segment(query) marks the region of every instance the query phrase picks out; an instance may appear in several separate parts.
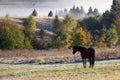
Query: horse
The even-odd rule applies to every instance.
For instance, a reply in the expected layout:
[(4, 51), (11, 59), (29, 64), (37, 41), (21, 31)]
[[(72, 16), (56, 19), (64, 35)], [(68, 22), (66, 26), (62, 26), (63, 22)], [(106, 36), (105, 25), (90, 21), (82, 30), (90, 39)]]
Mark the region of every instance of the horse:
[(94, 67), (95, 59), (95, 52), (94, 48), (87, 48), (80, 46), (73, 46), (73, 56), (78, 50), (81, 54), (82, 61), (83, 63), (83, 67), (86, 68), (86, 59), (89, 59), (89, 64), (90, 64), (89, 68), (93, 68)]

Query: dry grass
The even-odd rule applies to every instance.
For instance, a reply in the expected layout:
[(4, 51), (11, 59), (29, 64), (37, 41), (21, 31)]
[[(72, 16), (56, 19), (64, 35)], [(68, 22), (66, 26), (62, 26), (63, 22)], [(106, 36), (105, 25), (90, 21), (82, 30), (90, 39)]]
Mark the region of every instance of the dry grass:
[(14, 65), (4, 64), (0, 64), (0, 80), (89, 80), (87, 79), (92, 80), (120, 80), (120, 60), (111, 60), (109, 61), (104, 61), (96, 62), (96, 64), (95, 68), (91, 69), (88, 68), (84, 69), (82, 67), (82, 63), (72, 64), (63, 64), (47, 65), (32, 65), (28, 64), (24, 65)]
[[(81, 58), (79, 52), (76, 53), (75, 56), (72, 54), (72, 50), (71, 49), (67, 50), (60, 50), (56, 49), (52, 49), (50, 50), (10, 50), (12, 51), (8, 50), (0, 50), (0, 62), (3, 63), (24, 63), (22, 64), (27, 63), (44, 63), (42, 64), (47, 63), (64, 63), (81, 61)], [(120, 49), (119, 47), (115, 47), (113, 48), (95, 48), (96, 52), (96, 58), (97, 60), (104, 59), (110, 59), (119, 58), (120, 60), (120, 53), (119, 49)]]

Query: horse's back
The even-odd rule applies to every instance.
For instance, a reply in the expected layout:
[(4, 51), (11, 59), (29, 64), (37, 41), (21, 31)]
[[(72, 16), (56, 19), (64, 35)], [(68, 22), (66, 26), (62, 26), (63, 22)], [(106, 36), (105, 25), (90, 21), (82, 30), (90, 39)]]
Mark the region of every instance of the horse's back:
[(93, 48), (89, 48), (88, 47), (87, 52), (89, 55), (94, 57), (95, 55), (95, 49)]

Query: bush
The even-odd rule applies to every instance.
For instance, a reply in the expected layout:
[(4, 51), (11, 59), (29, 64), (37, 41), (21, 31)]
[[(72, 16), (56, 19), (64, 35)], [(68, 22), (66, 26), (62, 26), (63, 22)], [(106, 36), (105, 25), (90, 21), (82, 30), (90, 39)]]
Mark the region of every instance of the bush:
[(0, 49), (18, 49), (23, 48), (24, 39), (24, 35), (20, 29), (20, 26), (13, 22), (6, 20), (2, 20), (0, 23)]

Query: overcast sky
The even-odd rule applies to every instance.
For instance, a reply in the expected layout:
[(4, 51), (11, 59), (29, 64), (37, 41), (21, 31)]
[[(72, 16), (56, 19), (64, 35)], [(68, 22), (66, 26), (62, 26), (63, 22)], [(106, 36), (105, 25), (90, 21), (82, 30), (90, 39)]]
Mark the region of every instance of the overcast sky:
[(48, 13), (51, 9), (52, 10), (55, 12), (57, 10), (64, 10), (64, 8), (70, 9), (69, 8), (73, 7), (73, 5), (79, 6), (83, 6), (86, 12), (88, 10), (89, 6), (92, 6), (94, 8), (99, 8), (97, 9), (101, 12), (104, 12), (106, 10), (110, 10), (112, 4), (112, 0), (0, 0), (0, 15), (1, 13), (2, 9), (5, 15), (5, 12), (9, 14), (11, 14), (11, 12), (15, 12), (12, 14), (16, 14), (17, 16), (17, 10), (30, 10), (28, 11), (29, 13), (31, 9), (31, 12), (35, 7), (39, 12), (40, 10), (40, 14)]

